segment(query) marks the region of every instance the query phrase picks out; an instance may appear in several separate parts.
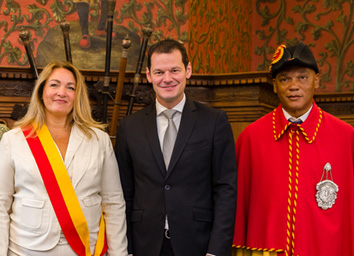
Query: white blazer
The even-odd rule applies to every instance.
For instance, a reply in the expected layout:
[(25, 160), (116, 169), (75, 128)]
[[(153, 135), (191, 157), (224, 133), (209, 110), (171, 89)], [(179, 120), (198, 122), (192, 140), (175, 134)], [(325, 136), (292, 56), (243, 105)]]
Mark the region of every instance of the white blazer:
[[(59, 242), (61, 229), (52, 206), (33, 155), (21, 130), (17, 128), (4, 134), (0, 143), (0, 255), (7, 255), (9, 240), (27, 249), (42, 251), (52, 249)], [(105, 219), (108, 248), (108, 255), (127, 256), (126, 224), (125, 219), (125, 203), (121, 186), (117, 162), (113, 150), (108, 134), (98, 129), (94, 129), (97, 136), (93, 135), (90, 140), (74, 125), (72, 129), (64, 162), (84, 214), (86, 218), (90, 233), (90, 242), (91, 248), (95, 247), (102, 207)]]

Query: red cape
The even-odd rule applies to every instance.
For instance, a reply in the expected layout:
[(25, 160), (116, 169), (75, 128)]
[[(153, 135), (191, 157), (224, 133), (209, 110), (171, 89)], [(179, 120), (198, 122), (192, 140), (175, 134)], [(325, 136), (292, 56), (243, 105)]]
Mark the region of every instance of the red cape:
[[(239, 136), (236, 145), (236, 155), (238, 166), (238, 185), (237, 206), (234, 243), (235, 247), (256, 250), (286, 252), (290, 255), (314, 256), (339, 255), (354, 255), (354, 130), (352, 126), (323, 111), (314, 103), (313, 107), (308, 118), (301, 125), (291, 124), (285, 119), (281, 106), (247, 127)], [(339, 187), (336, 200), (332, 208), (324, 210), (319, 207), (316, 200), (316, 185), (321, 179), (325, 163), (330, 163), (333, 180)]]

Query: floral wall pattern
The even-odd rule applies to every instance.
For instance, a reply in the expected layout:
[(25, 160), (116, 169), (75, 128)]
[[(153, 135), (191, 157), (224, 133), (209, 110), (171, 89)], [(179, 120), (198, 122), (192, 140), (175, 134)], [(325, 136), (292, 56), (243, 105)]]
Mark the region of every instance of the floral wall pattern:
[(252, 0), (243, 1), (225, 0), (208, 1), (210, 0), (191, 0), (189, 20), (190, 25), (189, 32), (189, 52), (194, 72), (201, 73), (227, 73), (249, 71), (251, 66), (251, 60), (252, 54), (251, 45), (252, 35), (251, 37), (252, 21)]
[[(19, 34), (22, 29), (29, 30), (32, 50), (37, 62), (43, 66), (53, 58), (64, 60), (65, 58), (62, 33), (58, 25), (65, 20), (71, 23), (70, 35), (72, 52), (74, 56), (74, 64), (83, 69), (103, 69), (105, 48), (105, 39), (94, 34), (100, 14), (100, 1), (91, 0), (89, 10), (89, 28), (91, 36), (91, 46), (87, 49), (80, 49), (79, 44), (81, 36), (77, 7), (73, 0), (0, 0), (0, 66), (29, 66), (28, 61), (23, 44), (19, 38)], [(126, 33), (132, 36), (135, 48), (131, 49), (132, 55), (131, 61), (137, 60), (137, 55), (140, 47), (141, 29), (148, 25), (154, 30), (150, 38), (150, 44), (164, 38), (176, 38), (187, 44), (188, 40), (188, 0), (152, 0), (148, 1), (140, 0), (117, 0), (113, 20), (113, 31), (117, 32), (118, 38), (114, 40), (112, 48), (112, 69), (118, 69), (120, 53), (121, 41)], [(135, 70), (134, 65), (128, 62), (127, 70)]]
[[(226, 73), (250, 70), (252, 52), (251, 47), (251, 1), (239, 1), (179, 0), (127, 0), (121, 1), (117, 0), (114, 16), (114, 31), (118, 31), (121, 35), (128, 33), (141, 36), (141, 29), (148, 24), (153, 28), (153, 33), (150, 38), (150, 44), (165, 38), (173, 38), (184, 42), (189, 51), (194, 72), (199, 73)], [(94, 48), (83, 51), (77, 46), (80, 39), (80, 27), (75, 3), (71, 0), (0, 0), (0, 35), (2, 39), (0, 43), (0, 65), (10, 66), (14, 65), (29, 66), (22, 42), (17, 38), (22, 28), (30, 31), (32, 48), (38, 63), (43, 67), (51, 58), (64, 58), (64, 52), (59, 24), (65, 20), (71, 22), (71, 29), (70, 34), (73, 54), (75, 54), (79, 68), (88, 69), (102, 69), (104, 65), (100, 52), (104, 51), (104, 39), (93, 37)], [(99, 20), (100, 12), (100, 3), (96, 1), (91, 1), (90, 8), (90, 34), (95, 33), (91, 27), (95, 27), (94, 23)], [(119, 49), (112, 52), (113, 69), (117, 69), (119, 54)], [(139, 44), (140, 38), (135, 38), (135, 43)], [(119, 47), (119, 43), (115, 42), (115, 49)], [(58, 51), (53, 52), (53, 48), (58, 48)], [(135, 53), (138, 48), (131, 50)], [(84, 58), (80, 58), (83, 54)]]
[(120, 14), (117, 12), (115, 21), (120, 24), (126, 25), (131, 31), (138, 32), (141, 27), (150, 24), (154, 30), (151, 41), (155, 42), (168, 37), (181, 40), (183, 42), (188, 42), (188, 15), (189, 9), (188, 0), (152, 0), (148, 1), (138, 0), (130, 0), (129, 3), (125, 3), (120, 7), (119, 2), (116, 7), (120, 10)]
[(321, 77), (321, 85), (320, 92), (327, 92), (354, 91), (354, 64), (352, 58), (354, 51), (354, 25), (353, 21), (354, 9), (354, 4), (352, 0), (343, 0), (339, 1), (327, 0), (320, 1), (316, 0), (298, 0), (294, 1), (278, 0), (255, 0), (256, 19), (255, 23), (254, 53), (252, 69), (257, 70), (267, 70), (273, 53), (277, 45), (284, 43), (290, 45), (302, 41), (309, 45), (314, 53), (319, 65)]
[[(141, 39), (141, 29), (149, 24), (153, 29), (149, 44), (153, 43), (165, 38), (174, 38), (182, 41), (188, 49), (194, 72), (202, 74), (213, 74), (254, 71), (266, 71), (276, 47), (283, 43), (291, 45), (303, 40), (311, 47), (318, 62), (321, 75), (321, 85), (320, 92), (339, 92), (354, 91), (354, 64), (351, 57), (354, 53), (354, 4), (352, 0), (335, 1), (331, 0), (296, 0), (292, 1), (280, 0), (158, 0), (117, 0), (114, 15), (114, 31), (118, 34), (118, 38), (114, 39), (112, 53), (112, 69), (118, 70), (121, 40), (125, 34), (129, 34), (133, 42), (130, 52), (127, 69), (134, 70)], [(100, 70), (104, 68), (104, 55), (105, 39), (94, 34), (101, 14), (100, 0), (90, 0), (89, 23), (92, 47), (84, 50), (79, 48), (80, 32), (79, 16), (74, 0), (0, 0), (0, 66), (29, 66), (23, 44), (19, 38), (20, 29), (30, 30), (32, 49), (40, 67), (53, 58), (65, 58), (61, 33), (59, 25), (63, 20), (69, 21), (71, 25), (70, 36), (74, 58), (74, 64), (83, 69), (96, 69)]]

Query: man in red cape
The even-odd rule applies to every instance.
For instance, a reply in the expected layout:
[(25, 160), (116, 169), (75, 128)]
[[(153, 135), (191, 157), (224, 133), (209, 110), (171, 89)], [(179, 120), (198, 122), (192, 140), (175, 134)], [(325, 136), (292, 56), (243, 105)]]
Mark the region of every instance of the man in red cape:
[(270, 68), (273, 78), (274, 91), (280, 99), (280, 105), (270, 113), (248, 126), (240, 135), (236, 143), (236, 155), (238, 167), (238, 186), (235, 234), (233, 244), (237, 249), (237, 255), (281, 255), (312, 256), (354, 255), (354, 131), (353, 127), (320, 109), (313, 100), (314, 92), (319, 86), (319, 70), (313, 55), (308, 46), (301, 43), (290, 48), (284, 45), (279, 46), (274, 54)]

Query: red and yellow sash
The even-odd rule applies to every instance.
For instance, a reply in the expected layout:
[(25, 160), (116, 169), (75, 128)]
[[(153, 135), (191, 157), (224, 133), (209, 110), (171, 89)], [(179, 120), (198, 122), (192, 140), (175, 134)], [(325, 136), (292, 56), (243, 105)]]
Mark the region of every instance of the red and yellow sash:
[[(44, 125), (36, 137), (36, 132), (32, 137), (27, 137), (32, 129), (23, 130), (25, 137), (34, 157), (40, 172), (48, 194), (60, 225), (67, 240), (72, 249), (80, 256), (91, 256), (89, 240), (89, 232), (87, 223), (64, 163), (46, 125)], [(107, 246), (105, 232), (105, 224), (102, 213), (101, 217), (100, 226), (94, 256), (104, 255), (107, 250)]]

